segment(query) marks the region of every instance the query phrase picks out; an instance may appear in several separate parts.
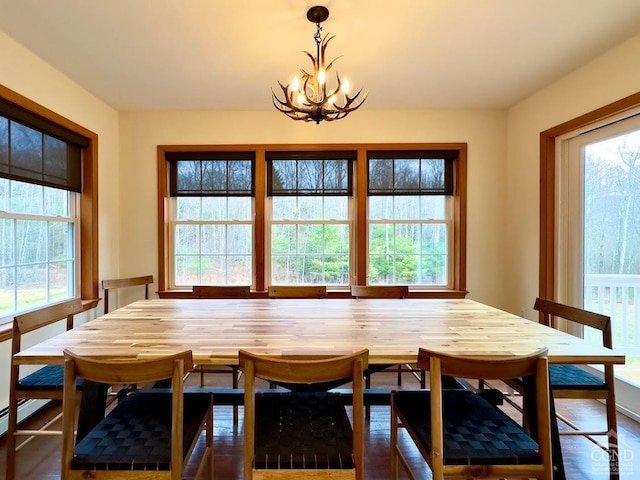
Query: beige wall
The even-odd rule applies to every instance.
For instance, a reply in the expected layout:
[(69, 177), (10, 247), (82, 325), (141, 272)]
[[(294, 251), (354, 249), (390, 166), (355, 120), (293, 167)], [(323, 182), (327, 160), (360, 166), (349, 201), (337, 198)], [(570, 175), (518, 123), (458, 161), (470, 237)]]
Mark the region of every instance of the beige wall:
[[(118, 182), (119, 150), (119, 121), (117, 112), (5, 35), (0, 31), (0, 84), (34, 101), (98, 134), (99, 138), (99, 244), (100, 253), (99, 264), (100, 275), (118, 275), (119, 257), (118, 242), (120, 225), (118, 215), (119, 186)], [(10, 341), (0, 343), (0, 410), (8, 404), (9, 367)], [(48, 334), (64, 330), (64, 326), (60, 324), (50, 328)], [(25, 339), (25, 343), (37, 342), (42, 336), (35, 338), (35, 334)], [(94, 315), (93, 311), (84, 318)]]
[[(453, 110), (371, 111), (366, 107), (340, 122), (319, 125), (299, 124), (276, 112), (174, 112), (118, 113), (78, 85), (0, 32), (0, 83), (99, 134), (99, 277), (153, 273), (157, 280), (156, 145), (162, 144), (319, 143), (410, 142), (468, 142), (468, 281), (469, 297), (517, 313), (523, 308), (529, 317), (538, 282), (538, 138), (541, 131), (637, 91), (640, 74), (640, 36), (633, 38), (582, 68), (518, 104), (507, 112), (491, 110)], [(0, 344), (0, 407), (6, 406), (6, 392), (1, 386), (8, 384), (8, 341)]]
[(506, 168), (507, 188), (505, 200), (506, 210), (506, 261), (503, 273), (507, 288), (503, 308), (519, 314), (524, 307), (527, 316), (533, 319), (532, 306), (538, 293), (539, 211), (539, 134), (543, 131), (630, 95), (640, 91), (640, 34), (511, 108), (508, 113), (507, 150)]
[(144, 274), (151, 266), (157, 279), (156, 146), (160, 144), (245, 144), (268, 143), (273, 144), (399, 142), (468, 142), (468, 287), (471, 298), (497, 305), (505, 304), (503, 279), (504, 219), (504, 178), (506, 113), (502, 111), (481, 110), (371, 111), (364, 108), (339, 122), (318, 125), (296, 122), (275, 111), (263, 112), (218, 112), (214, 113), (192, 112), (121, 113), (121, 203), (120, 226), (122, 234), (121, 245), (121, 262), (123, 274)]

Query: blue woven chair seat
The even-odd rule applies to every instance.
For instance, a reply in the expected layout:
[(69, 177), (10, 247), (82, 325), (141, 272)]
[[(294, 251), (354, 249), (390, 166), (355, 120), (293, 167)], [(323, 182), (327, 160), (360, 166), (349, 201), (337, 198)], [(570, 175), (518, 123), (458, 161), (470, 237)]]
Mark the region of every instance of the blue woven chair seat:
[[(171, 458), (171, 393), (137, 393), (123, 399), (91, 432), (77, 444), (71, 469), (78, 470), (169, 470)], [(199, 434), (201, 421), (210, 404), (211, 398), (209, 394), (185, 394), (184, 403), (183, 458), (187, 455), (189, 449), (195, 439)]]
[[(444, 465), (523, 464), (541, 464), (541, 457), (538, 450), (538, 444), (532, 440), (526, 431), (503, 412), (489, 403), (480, 396), (470, 391), (443, 391), (444, 441)], [(407, 429), (413, 431), (414, 440), (420, 443), (427, 452), (431, 451), (430, 391), (400, 391), (395, 394), (394, 401), (403, 423)]]
[(265, 393), (256, 396), (255, 469), (354, 469), (352, 453), (352, 427), (339, 395), (325, 392), (315, 393), (305, 392)]
[(570, 389), (574, 388), (581, 389), (606, 389), (604, 381), (599, 377), (584, 370), (574, 365), (549, 365), (550, 383), (552, 389), (558, 388), (565, 389)]
[[(552, 389), (558, 389), (569, 390), (573, 389), (586, 390), (606, 390), (604, 380), (595, 375), (584, 370), (576, 365), (568, 364), (554, 364), (549, 366), (550, 385)], [(522, 379), (512, 379), (517, 383), (522, 384)]]
[[(20, 390), (58, 390), (62, 391), (64, 379), (64, 367), (61, 365), (47, 365), (37, 370), (23, 378), (19, 381), (18, 388)], [(81, 387), (83, 381), (80, 377), (76, 384), (77, 388)]]

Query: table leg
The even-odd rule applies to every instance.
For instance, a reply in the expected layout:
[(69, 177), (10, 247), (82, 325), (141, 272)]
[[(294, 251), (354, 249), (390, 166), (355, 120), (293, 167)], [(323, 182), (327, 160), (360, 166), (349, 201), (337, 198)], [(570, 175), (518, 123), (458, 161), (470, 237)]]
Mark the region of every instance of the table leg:
[(76, 439), (76, 443), (83, 439), (104, 417), (106, 408), (106, 400), (108, 392), (108, 385), (91, 381), (84, 380), (82, 388), (82, 396), (79, 413), (78, 425)]

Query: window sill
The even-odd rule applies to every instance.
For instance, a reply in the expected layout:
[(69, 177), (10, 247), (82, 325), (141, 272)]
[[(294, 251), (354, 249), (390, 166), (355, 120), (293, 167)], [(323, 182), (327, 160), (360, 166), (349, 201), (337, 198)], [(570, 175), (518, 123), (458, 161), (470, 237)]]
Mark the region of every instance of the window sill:
[[(408, 298), (420, 298), (461, 299), (465, 298), (468, 292), (456, 290), (418, 290), (414, 291), (410, 291)], [(164, 290), (156, 292), (161, 299), (181, 299), (196, 298), (191, 290)], [(347, 290), (342, 291), (327, 291), (327, 298), (351, 298), (351, 293)], [(249, 298), (268, 298), (267, 292), (260, 292), (252, 291)]]

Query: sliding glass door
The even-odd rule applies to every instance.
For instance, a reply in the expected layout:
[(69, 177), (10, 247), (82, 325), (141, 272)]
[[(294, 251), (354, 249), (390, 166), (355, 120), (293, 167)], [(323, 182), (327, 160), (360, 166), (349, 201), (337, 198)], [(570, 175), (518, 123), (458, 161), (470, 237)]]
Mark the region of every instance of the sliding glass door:
[[(558, 216), (558, 298), (574, 305), (582, 305), (587, 309), (611, 316), (615, 348), (627, 356), (627, 364), (616, 368), (616, 375), (640, 387), (640, 115), (604, 126), (596, 126), (593, 130), (571, 136), (559, 145), (562, 150), (557, 174)], [(601, 344), (601, 336), (595, 332), (583, 331), (584, 337)]]

